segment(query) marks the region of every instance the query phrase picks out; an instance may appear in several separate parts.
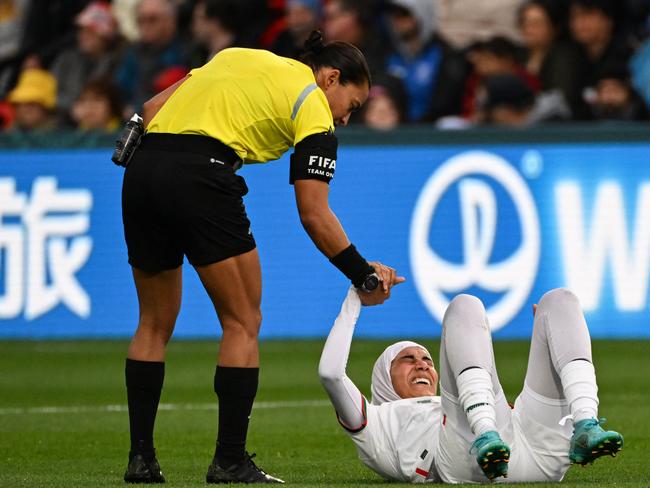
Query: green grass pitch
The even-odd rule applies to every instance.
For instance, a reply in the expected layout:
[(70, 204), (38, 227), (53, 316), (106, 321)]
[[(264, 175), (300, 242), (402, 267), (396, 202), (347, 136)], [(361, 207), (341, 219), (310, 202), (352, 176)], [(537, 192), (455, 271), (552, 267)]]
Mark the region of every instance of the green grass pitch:
[[(122, 480), (128, 448), (128, 425), (123, 378), (126, 343), (119, 341), (30, 342), (0, 341), (0, 487), (75, 487), (125, 486)], [(377, 486), (385, 483), (357, 460), (353, 445), (339, 427), (316, 375), (322, 341), (263, 341), (261, 381), (249, 432), (249, 450), (256, 452), (262, 468), (296, 486)], [(625, 448), (617, 458), (604, 458), (585, 468), (572, 467), (562, 485), (573, 487), (627, 486), (650, 487), (650, 341), (594, 341), (593, 349), (600, 389), (601, 415), (609, 419), (607, 426), (620, 431), (625, 436)], [(176, 341), (171, 342), (166, 365), (166, 380), (155, 432), (158, 456), (170, 487), (205, 487), (204, 476), (213, 452), (217, 415), (212, 385), (217, 341)], [(509, 399), (513, 400), (523, 381), (529, 344), (522, 342), (496, 342), (495, 351), (501, 381)], [(369, 375), (374, 359), (390, 341), (355, 341), (348, 371), (361, 390), (369, 394)], [(439, 345), (424, 339), (433, 352)]]

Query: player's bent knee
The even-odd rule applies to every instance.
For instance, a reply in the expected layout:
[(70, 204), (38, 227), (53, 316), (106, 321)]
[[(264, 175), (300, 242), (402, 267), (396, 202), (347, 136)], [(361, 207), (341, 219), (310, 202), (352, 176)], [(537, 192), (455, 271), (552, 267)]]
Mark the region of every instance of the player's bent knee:
[(538, 306), (538, 311), (544, 312), (544, 310), (557, 309), (565, 309), (568, 307), (573, 307), (580, 308), (579, 298), (571, 291), (565, 288), (555, 288), (545, 293), (540, 300)]
[(465, 294), (460, 294), (453, 298), (448, 307), (443, 318), (442, 325), (443, 329), (451, 333), (456, 330), (461, 334), (469, 333), (470, 329), (473, 330), (475, 325), (483, 329), (487, 328), (487, 318), (485, 309), (481, 300), (473, 295)]
[(485, 309), (481, 300), (473, 295), (465, 294), (459, 294), (452, 299), (445, 313), (445, 318), (450, 317), (471, 315), (472, 316), (477, 314), (481, 315), (485, 315)]
[(455, 296), (450, 303), (449, 308), (453, 309), (457, 308), (466, 309), (479, 309), (484, 312), (484, 307), (481, 300), (475, 296), (467, 294), (460, 294)]

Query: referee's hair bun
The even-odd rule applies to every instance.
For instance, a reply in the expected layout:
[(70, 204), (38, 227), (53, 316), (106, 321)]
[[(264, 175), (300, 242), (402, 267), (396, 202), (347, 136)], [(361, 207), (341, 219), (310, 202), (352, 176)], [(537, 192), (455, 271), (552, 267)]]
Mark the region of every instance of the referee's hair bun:
[(310, 52), (317, 54), (321, 52), (325, 49), (325, 45), (323, 36), (321, 32), (317, 30), (313, 30), (310, 34), (308, 38), (304, 44), (305, 51)]

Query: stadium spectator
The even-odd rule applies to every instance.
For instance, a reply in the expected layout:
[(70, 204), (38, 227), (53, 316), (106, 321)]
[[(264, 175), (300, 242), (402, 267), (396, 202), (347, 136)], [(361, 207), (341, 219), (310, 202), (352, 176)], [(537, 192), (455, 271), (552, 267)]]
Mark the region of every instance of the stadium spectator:
[(523, 128), (540, 123), (566, 120), (570, 118), (570, 111), (563, 98), (556, 93), (540, 94), (536, 96), (527, 84), (518, 76), (509, 74), (490, 76), (483, 81), (478, 98), (479, 110), (475, 121), (482, 125), (490, 124)]
[(141, 0), (112, 0), (112, 10), (118, 24), (118, 28), (121, 36), (129, 42), (132, 43), (137, 42), (140, 36), (137, 21), (137, 7)]
[[(325, 343), (319, 365), (319, 375), (335, 409), (339, 422), (356, 446), (360, 461), (387, 480), (405, 482), (482, 483), (504, 476), (507, 482), (556, 482), (562, 480), (571, 463), (585, 465), (604, 455), (615, 455), (623, 446), (623, 437), (616, 432), (602, 430), (603, 419), (598, 420), (598, 391), (588, 328), (576, 296), (568, 290), (556, 289), (545, 294), (536, 308), (527, 370), (522, 391), (518, 396), (512, 410), (507, 402), (497, 374), (488, 319), (481, 300), (470, 295), (459, 295), (450, 302), (443, 319), (438, 376), (430, 353), (420, 344), (404, 341), (388, 346), (373, 366), (370, 404), (345, 373), (354, 331), (361, 309), (358, 292), (350, 289)], [(441, 396), (436, 396), (439, 383)]]
[(188, 74), (189, 70), (182, 66), (174, 66), (167, 68), (158, 74), (152, 81), (153, 90), (156, 92), (160, 92), (166, 89), (182, 79)]
[(98, 79), (87, 83), (74, 103), (71, 110), (71, 117), (78, 129), (85, 132), (93, 131), (102, 132), (113, 132), (118, 129), (122, 118), (123, 108), (117, 88), (108, 79)]
[(524, 127), (529, 125), (529, 118), (535, 103), (535, 94), (521, 78), (512, 74), (492, 75), (484, 79), (478, 91), (477, 102), (477, 111), (475, 119), (479, 124), (490, 125), (490, 124), (517, 127)]
[(0, 100), (0, 132), (3, 132), (7, 130), (12, 126), (15, 115), (15, 110), (12, 104), (5, 100)]
[(465, 0), (437, 0), (438, 9), (436, 15), (440, 36), (455, 49), (462, 50), (467, 48), (476, 42), (496, 37), (504, 37), (516, 43), (520, 40), (516, 25), (517, 10), (524, 0), (493, 0), (487, 1)]
[(629, 64), (629, 68), (631, 72), (632, 84), (644, 101), (646, 108), (650, 108), (650, 37), (637, 50), (632, 57)]
[(238, 45), (243, 47), (260, 48), (262, 40), (271, 21), (271, 17), (269, 5), (269, 0), (229, 0), (238, 6), (240, 18), (244, 18), (243, 26), (239, 35)]
[(89, 0), (48, 1), (13, 0), (9, 1), (0, 1), (0, 97), (4, 97), (15, 84), (20, 73), (26, 68), (44, 68), (50, 65), (54, 57), (74, 42), (73, 19)]
[(600, 121), (624, 121), (647, 120), (648, 116), (648, 111), (643, 102), (632, 86), (628, 69), (625, 64), (618, 64), (603, 69), (597, 76), (593, 101), (590, 106), (593, 118)]
[(127, 48), (117, 72), (116, 79), (123, 92), (125, 100), (128, 106), (127, 111), (129, 116), (134, 111), (140, 111), (144, 102), (155, 94), (152, 85), (152, 81), (156, 76), (167, 68), (175, 66), (188, 66), (189, 62), (187, 48), (181, 41), (177, 35), (177, 20), (176, 7), (171, 0), (143, 0), (137, 6), (137, 20), (140, 36), (140, 40)]
[(196, 45), (192, 54), (190, 65), (196, 67), (203, 65), (208, 61), (217, 53), (223, 49), (233, 46), (236, 33), (228, 28), (227, 24), (222, 23), (218, 17), (214, 18), (210, 18), (206, 15), (208, 0), (199, 0), (194, 7), (192, 19), (192, 33), (193, 41)]
[(213, 385), (220, 404), (216, 452), (205, 479), (209, 482), (280, 482), (257, 467), (245, 450), (249, 418), (257, 390), (259, 373), (258, 335), (261, 322), (261, 273), (258, 253), (242, 197), (249, 191), (243, 178), (235, 173), (245, 163), (274, 161), (293, 146), (290, 174), (301, 222), (318, 249), (358, 287), (365, 287), (364, 304), (379, 304), (389, 298), (395, 271), (378, 263), (368, 263), (351, 244), (328, 203), (329, 185), (335, 171), (337, 154), (336, 126), (347, 124), (351, 112), (361, 107), (368, 95), (370, 75), (361, 51), (345, 43), (326, 44), (317, 30), (309, 37), (302, 62), (280, 57), (266, 50), (224, 49), (205, 65), (146, 103), (143, 115), (147, 131), (125, 172), (122, 203), (125, 236), (140, 306), (138, 327), (130, 344), (126, 364), (126, 380), (131, 432), (131, 449), (124, 479), (128, 482), (164, 482), (154, 451), (153, 429), (164, 378), (164, 357), (180, 309), (182, 264), (185, 255), (194, 267), (212, 301), (223, 330)]
[(25, 70), (20, 74), (17, 85), (8, 95), (7, 100), (13, 105), (15, 113), (12, 128), (14, 130), (29, 132), (34, 131), (50, 131), (56, 129), (56, 121), (54, 115), (54, 111), (56, 107), (56, 79), (46, 70), (31, 68)]
[(190, 43), (193, 35), (192, 30), (192, 24), (195, 6), (198, 0), (172, 0), (176, 8), (177, 20), (177, 31), (180, 38), (186, 43)]
[(242, 38), (242, 34), (246, 21), (245, 13), (237, 3), (237, 0), (200, 0), (195, 6), (193, 15), (192, 28), (194, 39), (198, 44), (202, 52), (200, 59), (192, 59), (192, 65), (199, 66), (204, 64), (220, 51), (229, 47), (238, 46), (243, 46), (247, 44)]
[(389, 0), (388, 17), (394, 48), (387, 59), (387, 72), (403, 80), (408, 96), (407, 120), (412, 123), (430, 121), (445, 115), (460, 113), (462, 93), (462, 84), (466, 74), (466, 66), (464, 60), (435, 35), (434, 17), (435, 13), (435, 3), (431, 0)]
[(259, 47), (263, 49), (270, 49), (276, 40), (286, 29), (286, 10), (287, 0), (266, 0), (266, 11), (267, 21), (261, 33), (259, 40)]
[(520, 62), (520, 49), (509, 39), (502, 37), (496, 37), (485, 41), (478, 41), (467, 50), (467, 57), (473, 68), (465, 83), (463, 95), (462, 116), (471, 121), (474, 117), (477, 105), (477, 93), (482, 81), (490, 76), (503, 75), (515, 75), (523, 80), (533, 93), (537, 93), (540, 88), (540, 83), (537, 77), (528, 73)]
[(361, 112), (361, 122), (367, 127), (381, 131), (387, 131), (395, 129), (405, 121), (406, 113), (406, 93), (400, 80), (390, 76), (385, 75), (373, 80), (373, 85), (370, 90), (368, 99)]
[(279, 55), (297, 59), (300, 55), (303, 49), (304, 43), (311, 32), (319, 27), (322, 7), (320, 0), (288, 0), (286, 7), (286, 29), (276, 39), (269, 49)]
[(387, 52), (386, 41), (377, 26), (376, 9), (376, 0), (329, 0), (324, 4), (323, 19), (323, 31), (325, 38), (329, 41), (340, 41), (347, 42), (356, 46), (363, 52), (367, 60), (372, 75), (384, 72)]
[(547, 92), (556, 90), (560, 92), (572, 110), (573, 118), (583, 119), (585, 115), (585, 104), (581, 94), (586, 82), (587, 60), (582, 50), (568, 39), (567, 25), (567, 11), (565, 3), (561, 0), (529, 0), (521, 8), (519, 12), (519, 25), (526, 50), (526, 58), (525, 65), (528, 72), (539, 79), (542, 91)]
[(2, 15), (0, 15), (0, 99), (4, 98), (11, 87), (14, 85), (19, 72), (20, 61), (25, 49), (25, 28), (29, 7), (32, 0), (16, 0), (3, 8)]
[(117, 24), (111, 12), (111, 7), (109, 3), (102, 1), (91, 2), (76, 18), (77, 32), (76, 44), (60, 53), (55, 59), (50, 69), (51, 73), (56, 77), (58, 86), (57, 103), (58, 108), (62, 113), (67, 114), (85, 86), (90, 80), (106, 77), (113, 77), (119, 63), (119, 51), (116, 44)]
[(24, 35), (23, 56), (33, 55), (37, 57), (40, 67), (49, 67), (54, 59), (60, 52), (74, 44), (75, 40), (75, 30), (74, 21), (78, 13), (85, 7), (89, 0), (44, 1), (32, 0), (28, 5), (27, 16)]
[(620, 2), (616, 0), (570, 0), (569, 23), (573, 39), (581, 45), (586, 54), (588, 62), (586, 77), (586, 87), (594, 87), (598, 73), (605, 67), (622, 62), (627, 62), (631, 55), (631, 50), (625, 38), (620, 35), (617, 23), (621, 17)]

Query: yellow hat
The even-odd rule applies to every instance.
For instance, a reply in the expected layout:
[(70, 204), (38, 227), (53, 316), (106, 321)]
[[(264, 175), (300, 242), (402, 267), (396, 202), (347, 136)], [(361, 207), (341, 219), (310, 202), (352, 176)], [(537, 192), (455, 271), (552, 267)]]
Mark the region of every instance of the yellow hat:
[(32, 68), (23, 71), (20, 75), (17, 85), (9, 94), (7, 100), (12, 103), (37, 103), (42, 105), (48, 109), (53, 109), (56, 104), (56, 95), (57, 85), (55, 77), (45, 70)]

